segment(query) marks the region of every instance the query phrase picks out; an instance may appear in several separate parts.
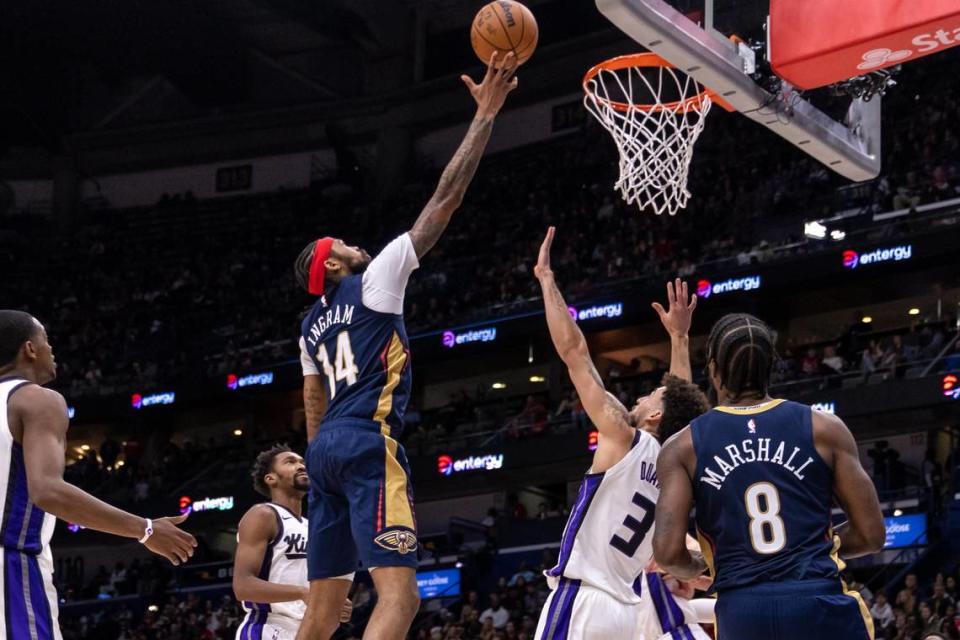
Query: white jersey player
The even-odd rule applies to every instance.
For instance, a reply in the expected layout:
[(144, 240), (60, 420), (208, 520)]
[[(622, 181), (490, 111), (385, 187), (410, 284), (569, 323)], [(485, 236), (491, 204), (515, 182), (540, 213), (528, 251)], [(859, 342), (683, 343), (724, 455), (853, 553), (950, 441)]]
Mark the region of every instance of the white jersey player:
[[(692, 608), (675, 616), (679, 607), (669, 590), (646, 593), (663, 582), (657, 573), (644, 578), (644, 569), (652, 559), (652, 530), (659, 488), (655, 464), (661, 445), (652, 433), (677, 431), (709, 408), (705, 397), (691, 382), (688, 348), (688, 332), (697, 297), (688, 298), (686, 283), (668, 283), (669, 312), (653, 304), (671, 337), (671, 373), (655, 391), (638, 399), (629, 412), (617, 398), (606, 392), (591, 358), (585, 338), (570, 315), (550, 268), (549, 252), (555, 230), (551, 226), (542, 245), (535, 273), (542, 287), (549, 330), (557, 352), (564, 361), (585, 410), (600, 433), (591, 468), (583, 480), (563, 535), (558, 563), (546, 573), (552, 590), (543, 608), (535, 637), (540, 640), (637, 638), (652, 640), (665, 634), (683, 640), (706, 637), (696, 623)], [(661, 632), (648, 636), (653, 620)], [(661, 625), (661, 616), (651, 617), (662, 610), (668, 625)]]
[[(302, 501), (309, 487), (303, 458), (284, 446), (278, 445), (259, 454), (252, 472), (255, 489), (272, 501), (253, 506), (243, 517), (239, 526), (233, 581), (234, 591), (247, 613), (237, 633), (236, 640), (294, 640), (305, 613), (308, 588), (306, 555), (308, 536), (307, 520), (302, 514)], [(349, 620), (352, 604), (347, 599), (341, 614), (341, 622)], [(352, 581), (352, 573), (342, 578)]]
[(0, 545), (3, 555), (0, 586), (4, 606), (0, 607), (0, 638), (43, 640), (61, 640), (56, 592), (52, 579), (53, 567), (50, 544), (56, 517), (93, 529), (138, 540), (150, 550), (167, 558), (174, 564), (185, 562), (192, 556), (196, 543), (193, 537), (176, 527), (187, 517), (145, 519), (115, 508), (63, 480), (68, 413), (63, 395), (41, 386), (55, 379), (57, 366), (44, 327), (28, 313), (14, 310), (0, 310), (0, 514)]

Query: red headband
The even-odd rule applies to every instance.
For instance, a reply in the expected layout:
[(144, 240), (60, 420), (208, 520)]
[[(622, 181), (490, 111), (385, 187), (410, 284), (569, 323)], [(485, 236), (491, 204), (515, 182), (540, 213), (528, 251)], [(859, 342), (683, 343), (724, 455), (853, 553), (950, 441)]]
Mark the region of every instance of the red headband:
[(325, 288), (325, 261), (329, 258), (334, 240), (332, 237), (325, 237), (316, 241), (313, 255), (309, 272), (308, 292), (319, 296), (324, 294)]

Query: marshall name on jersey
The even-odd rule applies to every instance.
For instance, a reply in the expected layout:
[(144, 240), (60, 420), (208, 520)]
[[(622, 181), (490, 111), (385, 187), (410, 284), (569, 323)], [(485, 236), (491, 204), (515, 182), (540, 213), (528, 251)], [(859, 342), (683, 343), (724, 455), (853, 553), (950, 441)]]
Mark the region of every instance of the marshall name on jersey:
[(713, 462), (704, 464), (700, 481), (720, 490), (731, 472), (742, 465), (752, 463), (767, 463), (779, 465), (792, 473), (798, 480), (805, 480), (804, 470), (815, 461), (813, 457), (801, 452), (801, 447), (788, 445), (784, 440), (776, 440), (769, 438), (757, 438), (755, 439), (745, 439), (738, 443), (726, 445), (722, 453), (713, 456)]

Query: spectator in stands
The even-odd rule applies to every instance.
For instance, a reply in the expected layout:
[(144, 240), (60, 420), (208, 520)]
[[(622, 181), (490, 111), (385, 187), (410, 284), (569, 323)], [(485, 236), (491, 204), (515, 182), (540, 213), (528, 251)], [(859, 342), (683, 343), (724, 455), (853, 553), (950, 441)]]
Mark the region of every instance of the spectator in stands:
[(497, 630), (502, 630), (510, 619), (510, 611), (503, 607), (498, 593), (491, 593), (489, 597), (490, 606), (481, 613), (479, 618), (482, 624), (489, 619), (492, 623), (493, 628)]
[(518, 438), (530, 435), (540, 435), (546, 430), (547, 422), (547, 408), (537, 396), (529, 395), (522, 411), (507, 422), (507, 431), (511, 438)]
[(893, 610), (888, 601), (885, 594), (882, 591), (877, 593), (873, 605), (870, 610), (870, 612), (878, 628), (885, 628), (889, 625), (894, 622), (895, 618)]
[(823, 356), (821, 360), (823, 367), (825, 373), (832, 375), (842, 373), (844, 366), (844, 359), (838, 355), (836, 346), (832, 345), (828, 345), (824, 347)]
[(923, 194), (923, 190), (915, 171), (909, 171), (906, 176), (906, 181), (898, 187), (893, 199), (893, 205), (894, 209), (903, 209), (907, 208), (912, 209), (916, 208), (920, 203)]
[(930, 602), (925, 601), (920, 604), (919, 612), (921, 624), (924, 634), (937, 633), (940, 631), (941, 618), (935, 612)]
[(932, 595), (929, 601), (931, 607), (938, 616), (945, 616), (949, 607), (955, 604), (954, 600), (946, 594), (945, 584), (942, 580), (942, 575), (940, 575), (941, 581), (934, 582)]

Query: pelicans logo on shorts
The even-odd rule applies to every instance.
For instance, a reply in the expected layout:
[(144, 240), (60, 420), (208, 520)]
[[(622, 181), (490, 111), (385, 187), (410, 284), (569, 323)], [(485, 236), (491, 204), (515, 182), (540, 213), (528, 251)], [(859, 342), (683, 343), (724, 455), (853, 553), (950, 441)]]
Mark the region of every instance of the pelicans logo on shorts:
[(374, 540), (377, 545), (385, 549), (398, 552), (402, 555), (415, 551), (418, 546), (418, 541), (414, 532), (406, 529), (392, 529), (379, 534)]

